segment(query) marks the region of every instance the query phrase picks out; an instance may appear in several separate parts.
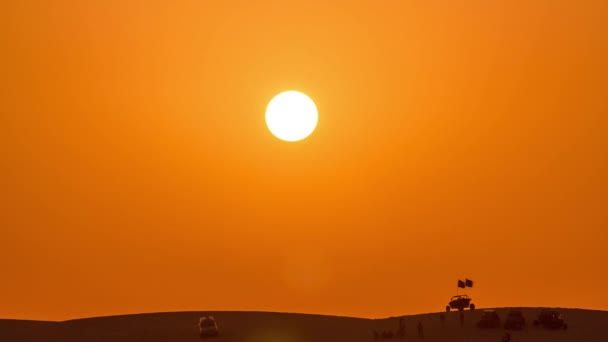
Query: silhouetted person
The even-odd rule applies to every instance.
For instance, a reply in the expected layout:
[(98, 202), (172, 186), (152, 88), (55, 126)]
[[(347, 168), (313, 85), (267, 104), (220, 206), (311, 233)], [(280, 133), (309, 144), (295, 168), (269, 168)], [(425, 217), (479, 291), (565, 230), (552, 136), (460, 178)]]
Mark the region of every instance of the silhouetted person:
[(444, 327), (445, 323), (445, 315), (446, 314), (442, 313), (440, 315), (440, 320), (442, 328)]
[(397, 329), (396, 335), (397, 337), (401, 337), (401, 338), (405, 337), (405, 321), (403, 317), (402, 316), (399, 320), (398, 331)]
[(378, 340), (380, 338), (380, 334), (375, 330), (374, 329), (373, 334), (374, 340)]
[(418, 333), (418, 337), (421, 339), (424, 339), (424, 334), (423, 327), (421, 322), (419, 322), (417, 328)]
[(460, 314), (460, 324), (461, 328), (464, 327), (464, 311), (461, 311)]
[(393, 338), (393, 334), (392, 331), (383, 331), (382, 335), (382, 339), (391, 339)]

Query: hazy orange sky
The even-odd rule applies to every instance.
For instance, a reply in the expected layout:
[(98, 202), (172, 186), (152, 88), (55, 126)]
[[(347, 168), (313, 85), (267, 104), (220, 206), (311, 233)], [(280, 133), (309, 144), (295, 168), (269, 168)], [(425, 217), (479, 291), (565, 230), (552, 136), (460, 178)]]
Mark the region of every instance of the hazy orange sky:
[[(0, 5), (0, 270), (0, 318), (58, 319), (151, 311), (204, 310), (265, 310), (376, 317), (442, 310), (456, 290), (456, 279), (470, 276), (477, 284), (469, 293), (477, 306), (560, 306), (608, 310), (608, 247), (608, 2), (604, 0), (476, 1), (213, 1), (191, 0), (169, 1), (32, 1), (10, 0)], [(274, 138), (265, 126), (264, 109), (275, 93), (290, 89), (303, 91), (314, 99), (320, 112), (318, 129), (305, 141), (290, 144)]]

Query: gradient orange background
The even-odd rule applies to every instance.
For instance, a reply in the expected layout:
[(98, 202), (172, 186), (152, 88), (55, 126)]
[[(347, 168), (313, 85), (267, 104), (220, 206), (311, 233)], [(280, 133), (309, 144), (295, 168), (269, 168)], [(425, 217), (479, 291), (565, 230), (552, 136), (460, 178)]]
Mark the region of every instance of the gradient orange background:
[[(57, 319), (136, 312), (186, 310), (265, 310), (375, 317), (442, 310), (456, 290), (456, 279), (469, 277), (477, 283), (469, 292), (477, 306), (556, 306), (608, 309), (606, 265), (608, 254), (608, 1), (593, 1), (269, 1), (7, 1), (0, 6), (0, 270), (0, 318)], [(302, 90), (315, 100), (321, 115), (316, 133), (300, 143), (285, 143), (273, 137), (264, 126), (264, 106), (278, 92), (290, 89)]]

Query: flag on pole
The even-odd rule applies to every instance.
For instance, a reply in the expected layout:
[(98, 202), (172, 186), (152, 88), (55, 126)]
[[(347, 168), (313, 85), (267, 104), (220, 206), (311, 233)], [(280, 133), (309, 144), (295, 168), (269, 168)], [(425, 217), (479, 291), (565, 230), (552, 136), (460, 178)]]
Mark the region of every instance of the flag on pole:
[(460, 288), (465, 288), (465, 282), (461, 280), (458, 280), (458, 285), (456, 285)]
[(468, 287), (473, 287), (473, 281), (469, 279), (465, 279), (465, 286)]

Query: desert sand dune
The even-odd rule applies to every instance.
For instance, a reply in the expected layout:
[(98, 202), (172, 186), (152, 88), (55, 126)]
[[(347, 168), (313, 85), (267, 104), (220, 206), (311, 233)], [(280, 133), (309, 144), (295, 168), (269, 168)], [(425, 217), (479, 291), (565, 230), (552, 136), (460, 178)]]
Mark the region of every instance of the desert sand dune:
[[(90, 318), (57, 322), (6, 320), (0, 320), (0, 341), (37, 341), (77, 342), (100, 341), (173, 341), (177, 342), (199, 341), (197, 327), (198, 319), (203, 312), (179, 312), (175, 313), (157, 313)], [(250, 342), (343, 342), (374, 341), (372, 331), (397, 330), (399, 318), (371, 319), (284, 313), (254, 312), (204, 312), (216, 317), (222, 336), (208, 341), (227, 342), (235, 341)], [(560, 330), (553, 331), (533, 327), (531, 323), (541, 309), (525, 307), (524, 313), (529, 324), (527, 328), (522, 331), (511, 332), (514, 342), (532, 341), (539, 342), (580, 341), (608, 342), (608, 311), (597, 311), (573, 309), (560, 309), (569, 325), (568, 331)], [(483, 310), (471, 312), (465, 311), (465, 327), (460, 327), (459, 312), (446, 313), (445, 326), (441, 325), (439, 313), (404, 316), (406, 327), (405, 339), (395, 338), (391, 340), (422, 341), (417, 337), (416, 325), (422, 321), (426, 341), (468, 341), (472, 342), (499, 341), (506, 331), (502, 329), (490, 330), (481, 330), (474, 327)], [(508, 309), (496, 309), (503, 321)]]

